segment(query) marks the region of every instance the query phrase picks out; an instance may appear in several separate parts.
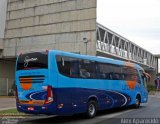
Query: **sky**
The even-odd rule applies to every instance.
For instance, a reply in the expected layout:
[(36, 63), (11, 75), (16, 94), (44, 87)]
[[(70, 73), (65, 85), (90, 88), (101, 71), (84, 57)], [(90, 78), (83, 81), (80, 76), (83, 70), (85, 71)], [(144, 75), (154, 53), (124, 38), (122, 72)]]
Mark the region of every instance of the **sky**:
[(124, 37), (140, 46), (154, 54), (160, 54), (160, 0), (97, 0), (97, 22), (101, 24)]

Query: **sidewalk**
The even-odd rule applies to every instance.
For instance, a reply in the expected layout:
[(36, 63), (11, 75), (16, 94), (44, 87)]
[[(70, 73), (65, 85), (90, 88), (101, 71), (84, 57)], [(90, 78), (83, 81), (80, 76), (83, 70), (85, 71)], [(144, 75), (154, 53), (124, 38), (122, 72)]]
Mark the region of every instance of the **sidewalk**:
[(149, 94), (149, 96), (154, 97), (160, 98), (160, 91), (151, 91)]
[(7, 98), (9, 97), (2, 98), (4, 97), (0, 97), (0, 110), (4, 110), (17, 108), (16, 107), (16, 99), (14, 98), (9, 98), (11, 97)]
[(10, 107), (6, 108), (0, 108), (0, 111), (12, 109), (16, 109), (16, 107)]

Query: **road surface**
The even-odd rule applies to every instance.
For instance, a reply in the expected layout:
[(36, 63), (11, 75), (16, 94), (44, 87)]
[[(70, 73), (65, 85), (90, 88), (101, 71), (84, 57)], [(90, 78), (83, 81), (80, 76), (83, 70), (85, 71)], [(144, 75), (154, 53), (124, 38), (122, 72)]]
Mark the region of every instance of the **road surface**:
[[(18, 124), (33, 124), (37, 123), (42, 124), (125, 124), (132, 123), (137, 124), (141, 123), (138, 121), (145, 121), (149, 124), (149, 122), (154, 121), (155, 124), (160, 123), (160, 120), (157, 119), (160, 118), (160, 98), (150, 96), (147, 104), (143, 104), (139, 109), (136, 109), (132, 107), (130, 107), (122, 109), (115, 109), (103, 111), (99, 113), (98, 114), (95, 118), (91, 119), (86, 119), (78, 115), (70, 117), (49, 116), (38, 116), (31, 118), (27, 118), (20, 120), (19, 120)], [(153, 120), (155, 118), (158, 120)], [(138, 122), (140, 123), (136, 123), (136, 121)], [(138, 120), (135, 119), (140, 119)], [(146, 120), (147, 119), (149, 120)]]

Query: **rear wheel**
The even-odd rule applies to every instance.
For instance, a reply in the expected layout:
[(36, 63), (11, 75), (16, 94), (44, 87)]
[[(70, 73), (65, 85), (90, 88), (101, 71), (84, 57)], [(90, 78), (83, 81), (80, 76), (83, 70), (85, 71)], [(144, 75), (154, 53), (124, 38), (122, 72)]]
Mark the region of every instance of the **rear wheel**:
[(141, 103), (141, 99), (140, 95), (137, 95), (136, 98), (135, 108), (139, 108)]
[(92, 118), (96, 116), (97, 110), (97, 102), (93, 100), (90, 100), (87, 105), (87, 114), (86, 112), (87, 118)]

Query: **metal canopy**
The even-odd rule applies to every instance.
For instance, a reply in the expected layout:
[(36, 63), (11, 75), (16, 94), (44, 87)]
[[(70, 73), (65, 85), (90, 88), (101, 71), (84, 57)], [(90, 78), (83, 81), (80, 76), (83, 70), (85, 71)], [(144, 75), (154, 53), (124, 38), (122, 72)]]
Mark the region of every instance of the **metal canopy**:
[(123, 37), (107, 28), (97, 23), (96, 34), (97, 32), (97, 42), (96, 46), (97, 52), (103, 53), (104, 54), (108, 54), (117, 58), (132, 62), (137, 63), (149, 70), (149, 69), (156, 70), (157, 68), (157, 57), (156, 57), (152, 54), (146, 50), (132, 42)]

